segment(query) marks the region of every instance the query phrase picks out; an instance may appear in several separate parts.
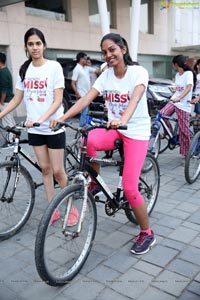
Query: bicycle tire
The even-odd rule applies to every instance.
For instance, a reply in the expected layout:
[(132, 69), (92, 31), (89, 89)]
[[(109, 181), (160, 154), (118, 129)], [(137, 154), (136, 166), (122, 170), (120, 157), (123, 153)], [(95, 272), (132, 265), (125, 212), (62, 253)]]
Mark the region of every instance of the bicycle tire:
[(159, 154), (163, 153), (164, 152), (168, 149), (169, 139), (169, 137), (167, 133), (166, 135), (163, 127), (161, 123), (160, 132), (159, 131), (160, 135), (160, 145)]
[[(25, 225), (29, 218), (33, 209), (34, 204), (35, 200), (35, 189), (34, 184), (32, 178), (27, 170), (24, 166), (20, 165), (20, 173), (18, 172), (15, 160), (6, 162), (0, 163), (0, 176), (1, 180), (0, 191), (0, 210), (1, 214), (0, 223), (0, 240), (4, 240), (9, 238), (14, 235)], [(16, 189), (14, 193), (14, 198), (11, 197), (11, 192), (14, 187), (16, 176), (20, 176), (18, 178)], [(6, 193), (3, 198), (3, 193), (6, 183), (7, 180), (7, 189)]]
[(189, 151), (186, 157), (185, 166), (185, 171), (184, 169), (185, 177), (186, 181), (190, 184), (194, 183), (196, 181), (200, 174), (200, 132), (197, 132), (193, 138), (190, 145)]
[[(36, 267), (41, 279), (51, 286), (57, 286), (65, 284), (76, 276), (84, 264), (91, 250), (96, 231), (97, 217), (96, 205), (92, 195), (89, 191), (87, 201), (87, 209), (81, 231), (77, 237), (75, 233), (78, 226), (67, 227), (68, 232), (65, 236), (62, 230), (62, 223), (66, 214), (66, 199), (73, 198), (73, 203), (79, 211), (79, 217), (83, 202), (83, 197), (84, 189), (82, 184), (74, 184), (63, 189), (60, 193), (55, 196), (45, 211), (38, 228), (35, 245), (35, 257)], [(57, 221), (50, 225), (51, 218), (56, 209), (59, 209), (61, 217)], [(70, 234), (74, 234), (74, 236), (70, 238)]]
[[(168, 147), (168, 143), (169, 137), (167, 134), (165, 137), (164, 133), (164, 129), (162, 123), (161, 123), (158, 121), (156, 121), (157, 119), (158, 118), (154, 117), (152, 118), (151, 119), (151, 135), (150, 139), (149, 146), (148, 148), (150, 153), (153, 153), (154, 157), (157, 158), (159, 154), (163, 153)], [(154, 146), (156, 150), (152, 151), (151, 150), (152, 145), (155, 139), (155, 133), (153, 134), (154, 127), (156, 124), (156, 122), (160, 123), (159, 133), (159, 138), (157, 138), (157, 142), (156, 146)], [(151, 140), (152, 138), (152, 142)]]
[[(146, 204), (147, 210), (148, 215), (150, 216), (154, 208), (157, 201), (160, 185), (160, 172), (158, 163), (154, 156), (150, 153), (148, 153), (146, 157), (145, 161), (148, 165), (151, 164), (151, 167), (148, 172), (143, 172), (142, 170), (139, 180), (138, 188), (143, 197)], [(128, 207), (125, 209), (125, 213), (129, 221), (133, 223), (138, 224), (133, 211), (128, 203)]]
[(157, 127), (156, 129), (154, 124), (152, 124), (151, 129), (151, 135), (149, 140), (148, 149), (149, 152), (152, 153), (155, 158), (158, 158), (158, 156), (160, 152), (161, 143), (160, 134), (159, 135), (158, 131)]

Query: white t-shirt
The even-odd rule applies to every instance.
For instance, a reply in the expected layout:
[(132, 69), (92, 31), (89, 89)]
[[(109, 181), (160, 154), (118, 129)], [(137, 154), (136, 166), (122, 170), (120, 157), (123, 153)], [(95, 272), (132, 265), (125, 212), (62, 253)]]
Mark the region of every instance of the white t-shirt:
[[(62, 68), (60, 64), (55, 61), (47, 60), (45, 64), (39, 67), (35, 67), (31, 62), (26, 72), (25, 78), (22, 83), (21, 78), (18, 74), (16, 85), (16, 89), (24, 91), (24, 102), (26, 106), (27, 114), (27, 119), (30, 120), (36, 121), (49, 109), (52, 104), (54, 100), (54, 90), (58, 88), (64, 88), (64, 77)], [(43, 123), (38, 127), (28, 129), (28, 133), (46, 134), (50, 135), (57, 134), (64, 129), (54, 132), (49, 128), (49, 121), (54, 119), (58, 119), (62, 117), (63, 113), (63, 106), (61, 105), (57, 111), (52, 115)]]
[[(134, 89), (138, 85), (143, 84), (146, 88), (148, 84), (148, 71), (141, 66), (135, 65), (129, 65), (125, 74), (123, 78), (119, 79), (115, 76), (113, 68), (111, 67), (103, 72), (97, 79), (93, 86), (105, 99), (108, 110), (108, 119), (120, 119), (127, 107), (132, 94)], [(128, 137), (140, 140), (148, 140), (150, 136), (150, 118), (148, 112), (146, 93), (144, 93), (138, 104), (136, 109), (134, 113), (130, 119), (128, 123), (128, 129), (119, 131), (123, 134)]]
[(91, 86), (90, 81), (90, 70), (89, 72), (90, 67), (86, 66), (84, 67), (78, 63), (77, 64), (73, 70), (72, 77), (71, 79), (75, 81), (76, 81), (76, 83), (77, 89), (81, 97), (82, 97), (89, 91)]
[(175, 106), (184, 111), (191, 113), (192, 105), (187, 101), (191, 101), (192, 97), (193, 83), (193, 75), (192, 71), (186, 71), (181, 75), (178, 73), (176, 73), (175, 80), (176, 90), (172, 97), (172, 99), (173, 99), (180, 96), (186, 88), (190, 83), (192, 86), (190, 91), (185, 97), (180, 100), (180, 102), (174, 103)]
[(195, 95), (200, 95), (200, 74), (197, 74), (196, 78), (197, 77), (195, 92)]

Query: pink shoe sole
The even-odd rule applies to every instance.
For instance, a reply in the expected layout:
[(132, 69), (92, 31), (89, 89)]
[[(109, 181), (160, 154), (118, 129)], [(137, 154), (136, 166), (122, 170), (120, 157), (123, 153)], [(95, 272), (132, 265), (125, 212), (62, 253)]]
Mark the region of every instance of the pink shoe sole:
[(67, 224), (67, 226), (72, 227), (70, 226), (74, 226), (78, 223), (79, 215), (77, 208), (73, 205), (72, 205), (68, 219)]
[(60, 211), (57, 209), (51, 219), (50, 222), (51, 225), (57, 220), (60, 218)]

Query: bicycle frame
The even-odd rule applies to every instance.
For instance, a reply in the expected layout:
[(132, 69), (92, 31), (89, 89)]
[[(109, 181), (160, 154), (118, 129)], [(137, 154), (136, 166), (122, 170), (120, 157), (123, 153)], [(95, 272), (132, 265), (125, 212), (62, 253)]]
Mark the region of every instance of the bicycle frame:
[[(177, 146), (179, 145), (179, 140), (178, 136), (179, 130), (178, 119), (174, 117), (163, 115), (160, 113), (158, 113), (154, 122), (152, 125), (153, 131), (151, 137), (155, 138), (149, 149), (152, 153), (153, 152), (155, 151), (158, 140), (159, 138), (160, 140), (160, 133), (162, 127), (164, 131), (168, 137), (168, 144), (165, 149), (168, 148), (169, 148), (172, 150)], [(174, 123), (175, 123), (174, 129), (173, 127), (171, 131), (170, 129), (166, 123), (165, 119), (166, 120), (168, 120)]]
[[(123, 160), (119, 161), (112, 158), (110, 159), (103, 159), (92, 157), (86, 156), (87, 152), (87, 142), (88, 136), (86, 132), (82, 128), (81, 132), (84, 138), (84, 142), (80, 147), (80, 161), (76, 156), (76, 161), (80, 163), (79, 165), (79, 169), (73, 179), (71, 184), (74, 184), (82, 182), (84, 187), (83, 203), (79, 221), (77, 231), (72, 233), (66, 230), (66, 226), (71, 207), (71, 202), (70, 197), (68, 201), (67, 212), (63, 224), (63, 233), (67, 235), (78, 235), (81, 231), (82, 226), (87, 206), (87, 200), (89, 180), (88, 181), (86, 176), (85, 171), (93, 178), (100, 187), (102, 192), (106, 196), (106, 201), (99, 200), (99, 196), (95, 196), (95, 201), (100, 202), (106, 204), (107, 202), (107, 213), (109, 216), (108, 209), (110, 209), (110, 215), (115, 215), (113, 214), (122, 208), (124, 204), (129, 202), (125, 201), (120, 202), (121, 192), (123, 191), (122, 184)], [(103, 179), (95, 170), (90, 163), (94, 162), (98, 163), (105, 162), (105, 161), (111, 165), (119, 166), (119, 177), (117, 189), (115, 194), (113, 194)], [(118, 147), (122, 147), (122, 143), (121, 145)], [(120, 148), (119, 151), (120, 153)]]
[[(12, 156), (9, 157), (11, 161), (16, 161), (16, 164), (19, 171), (20, 169), (20, 161), (19, 154), (24, 158), (34, 167), (40, 172), (42, 172), (41, 168), (37, 162), (38, 161), (33, 160), (29, 154), (19, 145), (22, 144), (28, 144), (28, 140), (26, 139), (20, 140), (21, 133), (20, 129), (15, 128), (11, 128), (7, 130), (5, 129), (7, 132), (11, 132), (15, 134), (16, 135), (13, 146), (13, 152)], [(39, 188), (38, 187), (43, 185), (43, 183), (38, 183), (38, 185), (35, 181), (34, 184), (35, 188)], [(14, 187), (17, 183), (17, 177), (15, 180), (15, 184)], [(6, 158), (7, 161), (8, 157), (8, 155)], [(14, 192), (13, 193), (14, 195)]]
[[(156, 124), (160, 122), (159, 126), (159, 130), (161, 126), (160, 124), (162, 124), (163, 127), (166, 131), (170, 138), (175, 138), (173, 137), (177, 136), (178, 132), (178, 119), (174, 117), (166, 116), (168, 115), (163, 115), (160, 113), (158, 113), (156, 119)], [(175, 122), (174, 132), (170, 131), (170, 130), (165, 121), (165, 120), (169, 120), (170, 121)]]

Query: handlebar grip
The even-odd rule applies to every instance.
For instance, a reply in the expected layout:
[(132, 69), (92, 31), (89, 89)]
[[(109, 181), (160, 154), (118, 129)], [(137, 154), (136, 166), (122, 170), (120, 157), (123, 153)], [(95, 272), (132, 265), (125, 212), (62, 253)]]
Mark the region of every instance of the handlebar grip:
[(127, 130), (128, 126), (126, 125), (121, 125), (117, 128), (120, 130)]
[(37, 122), (36, 122), (32, 124), (34, 125), (32, 126), (36, 127), (40, 127), (41, 124)]
[(64, 122), (58, 122), (55, 127), (50, 130), (55, 131), (56, 131), (60, 129), (61, 127), (65, 126), (66, 128), (66, 123)]

